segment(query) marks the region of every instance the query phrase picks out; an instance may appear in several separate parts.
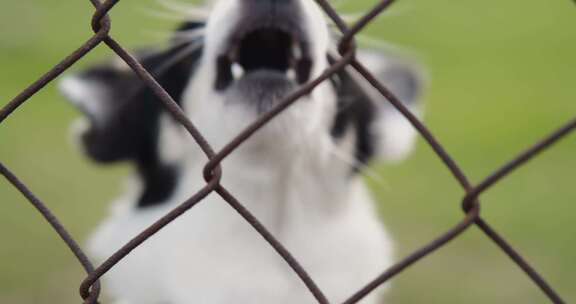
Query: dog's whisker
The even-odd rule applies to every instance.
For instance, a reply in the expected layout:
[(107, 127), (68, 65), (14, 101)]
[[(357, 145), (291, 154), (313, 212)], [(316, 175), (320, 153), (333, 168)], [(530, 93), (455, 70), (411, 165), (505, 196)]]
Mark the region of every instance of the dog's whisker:
[(156, 2), (166, 9), (170, 11), (175, 13), (182, 14), (189, 18), (194, 18), (204, 20), (206, 20), (211, 10), (205, 5), (198, 5), (181, 3), (173, 1), (167, 0), (156, 0)]
[(363, 16), (363, 14), (359, 12), (354, 12), (352, 13), (345, 13), (341, 14), (341, 18), (346, 22), (348, 23), (352, 23), (356, 21)]
[[(414, 5), (403, 5), (399, 7), (392, 10), (387, 10), (381, 14), (379, 20), (387, 20), (391, 18), (399, 17), (403, 17), (407, 14), (411, 12), (415, 9)], [(361, 11), (354, 11), (352, 12), (340, 12), (340, 17), (347, 23), (352, 23), (356, 21), (363, 16), (365, 13)], [(335, 5), (336, 8), (338, 8), (342, 5), (348, 1), (346, 0), (340, 0), (338, 5)], [(335, 26), (332, 20), (329, 20), (331, 26)]]
[(179, 62), (202, 47), (203, 43), (202, 41), (196, 41), (185, 47), (180, 51), (175, 54), (170, 58), (165, 61), (157, 68), (152, 71), (155, 76), (159, 75), (171, 67), (175, 64)]
[[(195, 41), (189, 45), (184, 47), (179, 51), (175, 53), (172, 57), (170, 57), (165, 60), (157, 67), (150, 71), (155, 78), (160, 76), (176, 64), (180, 62), (188, 56), (196, 51), (202, 47), (203, 43), (202, 41)], [(171, 48), (173, 50), (177, 48), (182, 46), (183, 44), (177, 45), (176, 45)]]
[(336, 8), (340, 8), (340, 7), (348, 2), (348, 0), (332, 0), (331, 2), (334, 7)]
[(341, 161), (350, 166), (355, 170), (362, 172), (363, 175), (378, 184), (378, 186), (381, 186), (387, 189), (391, 188), (390, 187), (389, 183), (387, 183), (382, 175), (372, 168), (359, 160), (355, 157), (346, 152), (334, 145), (331, 144), (330, 153), (336, 157)]
[(405, 55), (416, 59), (422, 57), (420, 53), (411, 48), (373, 37), (368, 35), (361, 34), (356, 36), (356, 40), (363, 46), (381, 51), (404, 54)]
[[(202, 42), (195, 42), (187, 46), (183, 47), (183, 48), (172, 56), (173, 57), (168, 58), (164, 61), (157, 67), (151, 71), (151, 74), (156, 77), (161, 75), (167, 70), (185, 58), (192, 53), (197, 50), (202, 46)], [(172, 48), (174, 49), (179, 46)]]
[(157, 40), (165, 40), (174, 37), (174, 34), (169, 32), (157, 30), (141, 30), (140, 33), (145, 36), (148, 37), (150, 37)]
[(177, 32), (172, 34), (172, 36), (176, 38), (189, 39), (194, 39), (201, 38), (205, 33), (205, 29), (203, 28), (199, 28), (201, 29), (196, 29), (183, 31)]
[(204, 35), (204, 29), (198, 29), (196, 30), (191, 30), (179, 32), (159, 31), (148, 30), (144, 32), (147, 36), (150, 36), (155, 38), (168, 39), (173, 39), (174, 43), (173, 47), (176, 46), (189, 43), (194, 40), (201, 39)]
[[(402, 54), (406, 56), (415, 59), (419, 59), (423, 56), (418, 52), (408, 47), (371, 36), (367, 34), (357, 34), (355, 38), (359, 45), (366, 48), (384, 52), (389, 53), (395, 53)], [(338, 45), (333, 44), (330, 49), (330, 54), (338, 54)], [(339, 41), (339, 40), (342, 35), (338, 31), (333, 31), (333, 36), (335, 37), (335, 41)]]
[(163, 20), (174, 21), (178, 21), (180, 22), (189, 19), (185, 14), (179, 14), (168, 12), (166, 12), (155, 10), (151, 8), (139, 8), (138, 10), (143, 14), (148, 17), (150, 17)]
[(411, 3), (407, 4), (400, 5), (391, 10), (385, 11), (382, 15), (382, 20), (386, 20), (392, 18), (399, 17), (403, 17), (409, 13), (414, 11), (416, 7)]
[(191, 4), (186, 4), (181, 2), (177, 2), (169, 0), (155, 0), (155, 2), (166, 9), (167, 9), (174, 12), (180, 12), (185, 11), (191, 8), (191, 7), (195, 7), (197, 5)]

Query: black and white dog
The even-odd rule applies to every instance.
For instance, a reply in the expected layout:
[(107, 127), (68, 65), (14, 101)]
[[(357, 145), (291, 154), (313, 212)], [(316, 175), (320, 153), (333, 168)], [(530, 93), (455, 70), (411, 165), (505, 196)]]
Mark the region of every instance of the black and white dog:
[[(374, 158), (396, 160), (407, 154), (413, 144), (415, 133), (409, 124), (368, 87), (350, 70), (344, 70), (297, 102), (259, 131), (223, 162), (223, 183), (300, 261), (332, 302), (341, 302), (391, 265), (393, 244), (380, 222), (372, 200), (358, 172)], [(170, 49), (140, 52), (137, 57), (179, 104), (215, 149), (220, 149), (244, 128), (302, 84), (318, 76), (329, 66), (327, 56), (335, 44), (326, 19), (313, 0), (221, 0), (216, 2), (206, 23), (187, 22), (178, 31)], [(136, 169), (129, 190), (115, 203), (110, 215), (95, 232), (89, 244), (89, 253), (101, 262), (156, 220), (187, 199), (205, 184), (202, 171), (207, 159), (185, 131), (164, 111), (156, 98), (124, 64), (109, 62), (64, 79), (61, 84), (62, 92), (87, 116), (80, 137), (83, 150), (97, 162), (131, 161)], [(247, 223), (216, 195), (210, 195), (204, 201), (143, 244), (105, 276), (106, 289), (116, 302), (134, 304), (231, 304), (277, 303), (284, 304), (316, 303), (313, 298), (290, 269)], [(414, 111), (418, 108), (420, 81), (414, 66), (389, 54), (361, 51), (358, 57)], [(378, 303), (379, 295), (371, 295), (361, 303)]]

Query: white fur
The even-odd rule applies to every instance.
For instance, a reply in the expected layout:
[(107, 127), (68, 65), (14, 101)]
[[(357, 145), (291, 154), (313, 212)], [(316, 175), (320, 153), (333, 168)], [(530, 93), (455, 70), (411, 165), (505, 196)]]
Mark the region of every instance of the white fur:
[[(379, 157), (383, 160), (390, 162), (398, 162), (406, 158), (412, 150), (415, 144), (417, 137), (417, 131), (408, 120), (383, 97), (380, 94), (377, 90), (365, 81), (363, 81), (358, 73), (350, 69), (351, 74), (358, 79), (357, 83), (361, 85), (366, 93), (374, 99), (383, 101), (378, 106), (382, 109), (378, 112), (384, 117), (380, 117), (372, 127), (372, 132), (379, 135), (378, 147)], [(395, 63), (388, 61), (383, 57), (371, 51), (359, 51), (358, 56), (359, 60), (371, 73), (377, 77), (379, 73), (383, 73)], [(408, 104), (406, 108), (418, 117), (422, 111), (420, 103), (416, 103), (412, 100), (413, 105)], [(424, 77), (419, 69), (414, 69), (415, 74), (414, 76), (420, 78), (419, 83), (423, 82)]]
[(106, 98), (101, 94), (105, 94), (106, 90), (102, 90), (98, 84), (93, 82), (87, 82), (73, 76), (71, 77), (66, 77), (59, 82), (59, 87), (62, 92), (65, 92), (67, 98), (81, 110), (92, 115), (93, 119), (97, 121), (104, 119), (108, 116), (106, 112), (106, 107), (100, 101)]
[[(360, 177), (351, 176), (349, 164), (340, 160), (333, 152), (337, 147), (329, 133), (331, 119), (334, 115), (335, 97), (329, 83), (324, 83), (308, 96), (299, 101), (259, 131), (224, 161), (222, 185), (234, 195), (292, 252), (333, 303), (340, 303), (391, 265), (392, 257), (392, 242), (380, 223), (371, 198)], [(231, 304), (253, 304), (257, 303), (292, 304), (316, 303), (303, 284), (266, 242), (224, 201), (213, 193), (191, 210), (139, 247), (105, 276), (105, 290), (115, 299), (128, 304)], [(221, 49), (225, 31), (231, 30), (236, 21), (239, 0), (221, 0), (216, 4), (208, 23), (204, 55), (195, 77), (191, 81), (184, 99), (187, 114), (215, 148), (220, 149), (244, 128), (257, 118), (257, 113), (246, 107), (241, 97), (228, 92), (220, 93), (213, 90), (215, 57)], [(137, 191), (131, 191), (117, 203), (110, 216), (96, 231), (89, 244), (89, 252), (101, 262), (153, 222), (187, 199), (205, 184), (202, 173), (206, 158), (188, 135), (175, 127), (162, 127), (161, 152), (165, 158), (180, 165), (184, 173), (183, 180), (169, 202), (158, 207), (137, 210), (133, 207)], [(313, 42), (314, 65), (312, 77), (318, 76), (327, 66), (325, 55), (329, 44), (328, 30), (320, 10), (312, 0), (299, 0), (305, 9), (307, 25)], [(367, 304), (380, 303), (376, 292), (361, 302)], [(350, 149), (344, 142), (339, 149)], [(172, 148), (179, 151), (175, 153), (164, 151)]]
[(413, 147), (417, 138), (417, 133), (415, 129), (406, 118), (394, 109), (389, 110), (393, 113), (388, 113), (385, 119), (379, 119), (374, 126), (375, 130), (372, 132), (378, 132), (382, 133), (380, 142), (379, 142), (381, 153), (380, 157), (384, 160), (391, 162), (397, 162), (402, 160), (409, 154)]

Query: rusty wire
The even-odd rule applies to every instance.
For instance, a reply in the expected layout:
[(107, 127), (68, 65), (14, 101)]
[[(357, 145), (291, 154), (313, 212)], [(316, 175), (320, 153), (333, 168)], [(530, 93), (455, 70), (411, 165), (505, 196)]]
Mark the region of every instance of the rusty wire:
[(342, 33), (337, 54), (331, 54), (331, 66), (320, 76), (301, 87), (245, 129), (220, 151), (214, 151), (209, 144), (168, 93), (162, 88), (148, 71), (110, 35), (112, 23), (108, 13), (120, 0), (101, 1), (89, 0), (95, 8), (91, 23), (94, 34), (75, 51), (24, 90), (0, 110), (0, 124), (30, 98), (100, 44), (104, 43), (126, 63), (142, 81), (159, 99), (167, 111), (186, 129), (209, 160), (204, 169), (205, 185), (193, 196), (135, 237), (98, 267), (93, 266), (75, 240), (45, 204), (0, 161), (0, 174), (34, 206), (60, 236), (87, 272), (87, 276), (80, 286), (80, 295), (86, 304), (98, 303), (100, 292), (99, 279), (130, 253), (165, 226), (192, 208), (213, 192), (220, 196), (261, 235), (294, 271), (319, 304), (329, 304), (327, 298), (302, 266), (292, 255), (240, 201), (221, 184), (222, 170), (221, 163), (246, 140), (276, 116), (327, 79), (348, 66), (355, 70), (382, 95), (383, 102), (389, 102), (414, 126), (449, 170), (464, 190), (462, 205), (464, 216), (462, 220), (449, 230), (389, 268), (367, 285), (348, 298), (343, 304), (357, 303), (374, 290), (423, 258), (438, 250), (472, 226), (476, 226), (521, 268), (536, 286), (540, 288), (552, 303), (565, 303), (560, 296), (517, 250), (511, 245), (480, 216), (480, 195), (513, 171), (563, 138), (576, 129), (576, 117), (496, 170), (477, 185), (472, 185), (461, 168), (427, 127), (404, 106), (402, 102), (371, 74), (355, 56), (355, 35), (392, 4), (393, 0), (381, 0), (353, 25), (347, 26), (327, 0), (315, 0)]

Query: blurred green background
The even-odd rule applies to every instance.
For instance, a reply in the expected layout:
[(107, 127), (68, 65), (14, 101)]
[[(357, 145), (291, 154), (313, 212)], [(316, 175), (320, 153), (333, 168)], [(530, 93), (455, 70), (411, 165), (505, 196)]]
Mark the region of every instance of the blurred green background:
[[(429, 69), (430, 85), (426, 100), (426, 122), (473, 181), (477, 182), (513, 156), (576, 114), (576, 7), (571, 0), (435, 0), (404, 0), (375, 22), (363, 33), (406, 47), (417, 54)], [(76, 115), (51, 85), (34, 97), (0, 126), (0, 160), (15, 172), (40, 198), (44, 199), (75, 236), (81, 241), (104, 215), (109, 201), (119, 194), (121, 178), (129, 172), (126, 167), (102, 168), (89, 163), (70, 144), (67, 127)], [(573, 134), (482, 196), (484, 217), (533, 263), (569, 302), (576, 301), (576, 182), (576, 138)], [(546, 299), (515, 265), (476, 229), (472, 228), (452, 243), (397, 277), (389, 297), (390, 303), (547, 303)], [(77, 286), (83, 277), (79, 265), (46, 223), (8, 183), (0, 179), (0, 303), (78, 303)], [(4, 1), (0, 6), (0, 100), (3, 105), (90, 36), (89, 22), (92, 10), (87, 1), (55, 0)], [(407, 161), (398, 165), (381, 164), (375, 168), (382, 179), (369, 179), (381, 203), (381, 212), (399, 247), (397, 256), (402, 257), (445, 231), (462, 217), (459, 205), (463, 192), (430, 149), (421, 141), (415, 154)], [(113, 12), (113, 33), (123, 45), (135, 46), (161, 42), (176, 21), (157, 17), (167, 12), (152, 0), (140, 1), (122, 1)], [(97, 60), (112, 53), (104, 47), (99, 47), (75, 67)], [(358, 11), (376, 1), (356, 1), (345, 4), (347, 11)]]

